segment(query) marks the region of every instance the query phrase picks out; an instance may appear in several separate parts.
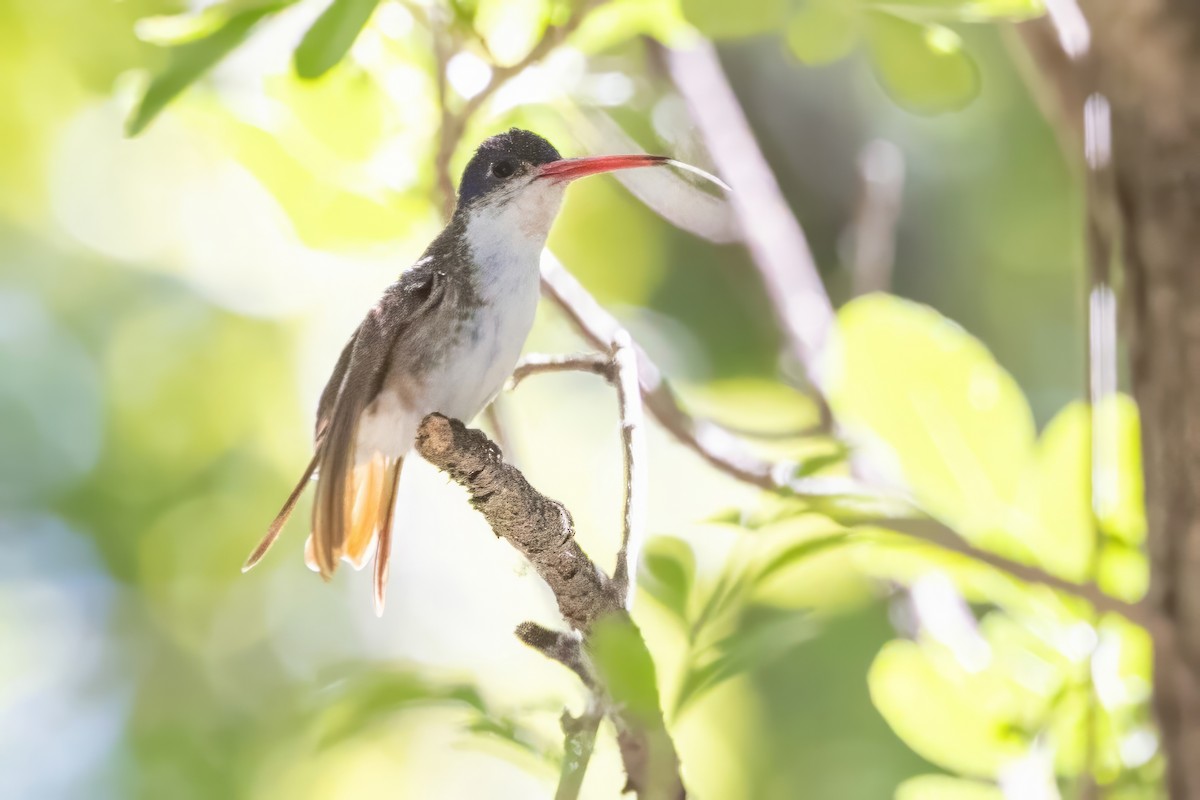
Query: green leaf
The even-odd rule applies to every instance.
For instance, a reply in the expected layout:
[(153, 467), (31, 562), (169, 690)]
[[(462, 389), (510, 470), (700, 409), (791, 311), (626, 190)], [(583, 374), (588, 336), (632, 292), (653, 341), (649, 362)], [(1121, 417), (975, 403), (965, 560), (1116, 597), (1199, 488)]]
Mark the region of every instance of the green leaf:
[(276, 2), (254, 7), (231, 14), (222, 24), (206, 36), (186, 42), (170, 50), (167, 67), (154, 77), (127, 122), (126, 131), (128, 136), (136, 136), (176, 97), (214, 66), (225, 56), (244, 41), (256, 24), (266, 17), (291, 4), (295, 0), (281, 0)]
[(1148, 591), (1150, 582), (1149, 565), (1145, 552), (1141, 549), (1111, 540), (1102, 547), (1097, 571), (1096, 582), (1102, 590), (1128, 602), (1135, 602), (1143, 598)]
[(371, 673), (351, 678), (339, 685), (335, 696), (328, 708), (317, 720), (318, 740), (323, 747), (334, 745), (386, 720), (399, 711), (418, 703), (454, 703), (464, 705), (487, 717), (488, 711), (476, 688), (466, 685), (438, 686), (408, 672)]
[(1019, 504), (1020, 513), (1014, 520), (1027, 523), (1011, 526), (1035, 556), (1038, 563), (1055, 573), (1074, 580), (1085, 580), (1093, 557), (1096, 536), (1093, 527), (1090, 493), (1090, 414), (1086, 404), (1079, 402), (1066, 406), (1046, 426), (1025, 479)]
[(803, 562), (809, 558), (845, 544), (849, 541), (850, 535), (845, 531), (830, 534), (815, 536), (796, 543), (771, 556), (757, 571), (754, 577), (755, 582), (760, 584), (789, 568)]
[[(830, 399), (840, 420), (863, 441), (863, 448), (880, 464), (899, 470), (923, 508), (979, 543), (996, 544), (1013, 541), (1001, 531), (1015, 500), (1036, 441), (1032, 412), (1017, 384), (980, 342), (932, 309), (887, 295), (872, 295), (851, 301), (839, 312), (840, 358), (834, 365)], [(841, 501), (850, 514), (854, 504)]]
[(1028, 744), (1015, 730), (1011, 720), (1015, 714), (1013, 693), (1004, 679), (991, 670), (973, 673), (963, 670), (948, 654), (935, 658), (932, 650), (908, 640), (895, 640), (884, 646), (869, 669), (868, 682), (872, 702), (891, 727), (917, 754), (946, 769), (976, 775), (995, 775), (1002, 765), (1025, 754)]
[(854, 5), (837, 0), (810, 0), (790, 20), (787, 27), (786, 39), (789, 49), (800, 61), (810, 65), (821, 65), (836, 61), (849, 54), (858, 40), (860, 16)]
[[(378, 84), (372, 75), (364, 70), (350, 69), (337, 71), (318, 81), (299, 80), (291, 74), (272, 76), (265, 83), (267, 94), (285, 105), (303, 127), (304, 139), (296, 129), (283, 129), (277, 138), (282, 146), (304, 154), (309, 166), (316, 172), (328, 175), (336, 166), (321, 162), (322, 157), (340, 158), (359, 163), (369, 160), (383, 141), (387, 129), (392, 101)], [(307, 137), (313, 138), (323, 151), (315, 152)]]
[(640, 632), (628, 617), (614, 615), (603, 619), (596, 623), (589, 637), (589, 653), (602, 683), (615, 703), (622, 705), (631, 713), (646, 721), (653, 721), (661, 716), (655, 666)]
[(342, 60), (371, 16), (379, 0), (334, 0), (308, 30), (294, 53), (294, 61), (297, 74), (303, 79), (314, 79), (320, 77)]
[(488, 52), (500, 65), (509, 65), (517, 63), (531, 51), (543, 34), (550, 19), (550, 8), (547, 0), (479, 0), (473, 19), (473, 26), (485, 43)]
[(519, 753), (533, 757), (538, 761), (557, 763), (557, 758), (550, 753), (533, 731), (520, 725), (516, 720), (506, 716), (487, 715), (482, 713), (465, 727), (470, 733), (508, 744), (515, 748)]
[(1097, 511), (1103, 534), (1131, 545), (1140, 545), (1145, 539), (1147, 526), (1144, 503), (1144, 480), (1139, 412), (1133, 399), (1126, 395), (1116, 395), (1103, 402), (1096, 411), (1100, 428), (1105, 431), (1112, 450), (1109, 462), (1101, 469), (1106, 488)]
[(756, 0), (752, 2), (731, 2), (727, 0), (682, 0), (682, 9), (684, 17), (707, 37), (714, 39), (730, 39), (741, 38), (778, 31), (786, 25), (789, 3), (785, 0)]
[(868, 8), (889, 13), (917, 22), (972, 22), (1023, 21), (1038, 17), (1045, 13), (1044, 3), (1040, 0), (872, 0), (864, 4)]
[[(1141, 542), (1145, 532), (1137, 409), (1131, 398), (1116, 395), (1103, 401), (1093, 412), (1085, 402), (1075, 402), (1063, 408), (1046, 427), (1038, 443), (1035, 457), (1026, 475), (1012, 530), (1017, 533), (1042, 566), (1065, 577), (1080, 581), (1087, 578), (1097, 543), (1097, 522), (1102, 536), (1113, 544), (1116, 559)], [(1139, 595), (1142, 588), (1141, 572), (1134, 563), (1125, 562), (1118, 567), (1133, 566), (1132, 582), (1124, 586), (1120, 596)], [(1092, 475), (1093, 417), (1098, 435), (1094, 484)], [(1096, 498), (1093, 512), (1093, 491)]]
[(667, 536), (656, 536), (648, 542), (643, 553), (639, 586), (644, 589), (666, 609), (670, 611), (681, 621), (686, 621), (688, 602), (695, 574), (695, 557), (690, 545), (681, 539)]
[(898, 787), (893, 800), (1004, 800), (1004, 794), (997, 785), (942, 775), (931, 774), (916, 776), (905, 781)]
[(678, 718), (690, 705), (712, 689), (729, 679), (750, 670), (767, 666), (814, 636), (816, 628), (809, 614), (789, 610), (762, 606), (752, 608), (745, 613), (737, 630), (707, 648), (695, 658), (678, 690), (672, 710), (672, 718)]
[(649, 36), (668, 46), (685, 43), (693, 31), (683, 17), (678, 4), (672, 0), (610, 0), (597, 6), (587, 14), (570, 39), (571, 44), (586, 53), (593, 54), (608, 50), (641, 36)]
[(917, 23), (889, 13), (871, 12), (866, 15), (869, 52), (878, 78), (893, 99), (904, 108), (918, 113), (931, 114), (961, 109), (977, 96), (980, 88), (980, 72), (974, 60), (964, 48), (961, 38), (953, 30), (939, 25)]

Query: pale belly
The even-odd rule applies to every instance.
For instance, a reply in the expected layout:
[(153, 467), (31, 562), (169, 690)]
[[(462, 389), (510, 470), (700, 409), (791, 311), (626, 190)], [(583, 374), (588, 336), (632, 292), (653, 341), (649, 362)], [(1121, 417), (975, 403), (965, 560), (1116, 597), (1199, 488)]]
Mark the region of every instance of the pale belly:
[(467, 423), (480, 413), (500, 391), (516, 365), (533, 322), (538, 293), (536, 282), (516, 287), (510, 295), (481, 306), (470, 325), (462, 330), (455, 345), (446, 352), (442, 361), (427, 374), (421, 386), (412, 388), (409, 398), (402, 398), (398, 392), (385, 390), (360, 419), (356, 448), (356, 464), (366, 463), (377, 453), (393, 458), (403, 456), (412, 448), (419, 422), (429, 413), (438, 412)]

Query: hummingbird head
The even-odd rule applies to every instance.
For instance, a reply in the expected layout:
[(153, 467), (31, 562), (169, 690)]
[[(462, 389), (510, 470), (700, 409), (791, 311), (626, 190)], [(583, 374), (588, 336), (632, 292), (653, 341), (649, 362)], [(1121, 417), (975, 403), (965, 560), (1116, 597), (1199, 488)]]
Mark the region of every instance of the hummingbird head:
[[(545, 139), (529, 131), (513, 128), (508, 131), (488, 138), (479, 147), (463, 172), (455, 215), (465, 215), (468, 227), (485, 239), (496, 239), (495, 244), (501, 246), (524, 244), (541, 249), (558, 212), (567, 183), (581, 177), (615, 170), (663, 164), (671, 161), (665, 157), (645, 155), (616, 155), (566, 159)], [(510, 237), (515, 237), (516, 241), (506, 242)]]

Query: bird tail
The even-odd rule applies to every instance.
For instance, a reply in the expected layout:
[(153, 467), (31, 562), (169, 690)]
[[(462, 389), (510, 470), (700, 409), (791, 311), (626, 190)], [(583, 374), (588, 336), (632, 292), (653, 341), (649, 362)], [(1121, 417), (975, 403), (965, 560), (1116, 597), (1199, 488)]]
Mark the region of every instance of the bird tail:
[[(356, 569), (361, 569), (371, 555), (371, 543), (375, 543), (374, 584), (374, 603), (377, 614), (382, 615), (385, 600), (391, 539), (398, 486), (404, 457), (386, 457), (376, 452), (371, 460), (355, 467), (346, 475), (346, 485), (342, 493), (351, 503), (344, 527), (346, 532), (343, 541), (333, 547), (331, 566), (325, 574), (327, 578), (338, 559), (345, 559)], [(316, 548), (328, 532), (318, 529), (322, 517), (314, 514), (314, 528), (305, 545), (305, 561), (314, 572), (323, 572)]]
[[(400, 471), (404, 463), (403, 457), (390, 458), (377, 453), (369, 460), (348, 471), (342, 497), (350, 499), (348, 506), (349, 518), (343, 518), (344, 540), (332, 546), (332, 558), (328, 570), (322, 570), (313, 539), (320, 540), (325, 532), (318, 529), (323, 516), (313, 514), (313, 532), (305, 543), (305, 561), (313, 572), (319, 572), (327, 579), (331, 576), (338, 559), (346, 560), (360, 571), (370, 556), (372, 542), (374, 546), (374, 606), (377, 614), (382, 615), (388, 580), (388, 559), (391, 552), (391, 531), (395, 516), (397, 488), (400, 484)], [(264, 536), (240, 570), (245, 573), (262, 560), (280, 534), (320, 461), (320, 445), (315, 455)]]
[(272, 547), (316, 469), (320, 455), (320, 444), (305, 471), (280, 510), (270, 525), (267, 533), (249, 556), (243, 565), (242, 572), (247, 572), (261, 560)]

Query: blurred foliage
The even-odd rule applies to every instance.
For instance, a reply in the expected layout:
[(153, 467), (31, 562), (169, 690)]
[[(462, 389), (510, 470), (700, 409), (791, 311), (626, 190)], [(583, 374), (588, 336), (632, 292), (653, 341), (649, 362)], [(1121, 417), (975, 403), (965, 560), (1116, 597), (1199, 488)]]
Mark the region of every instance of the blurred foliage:
[[(248, 577), (236, 570), (307, 457), (309, 418), (323, 379), (351, 326), (439, 226), (434, 161), (440, 126), (435, 27), (446, 55), (446, 101), (455, 109), (573, 12), (560, 0), (124, 1), (10, 0), (0, 10), (0, 410), (0, 795), (7, 797), (548, 797), (561, 753), (558, 713), (583, 701), (576, 679), (510, 638), (521, 619), (555, 620), (554, 606), (438, 475), (407, 468), (392, 603), (383, 621), (371, 617), (363, 576), (343, 575), (329, 588), (301, 569), (302, 521), (286, 530), (282, 551)], [(1041, 13), (1034, 0), (615, 0), (597, 5), (546, 60), (499, 89), (469, 126), (451, 164), (459, 170), (475, 140), (511, 123), (536, 128), (569, 152), (594, 139), (580, 112), (602, 111), (641, 146), (704, 163), (684, 106), (656, 71), (640, 37), (676, 44), (712, 36), (783, 190), (803, 221), (839, 309), (830, 398), (856, 454), (975, 544), (1134, 601), (1147, 591), (1137, 409), (1123, 396), (1090, 410), (1079, 401), (1081, 343), (1072, 272), (1079, 264), (1077, 188), (998, 40), (999, 25)], [(632, 709), (663, 706), (690, 781), (713, 797), (938, 800), (1078, 796), (1091, 779), (1111, 798), (1158, 798), (1162, 767), (1149, 710), (1150, 640), (1137, 626), (888, 530), (865, 527), (862, 498), (763, 497), (711, 471), (654, 431), (652, 521), (635, 624), (602, 633), (597, 664)], [(808, 472), (844, 473), (844, 446), (791, 432), (813, 423), (815, 406), (791, 384), (759, 282), (742, 248), (714, 246), (673, 229), (610, 181), (573, 187), (550, 245), (665, 368), (687, 407), (750, 433), (765, 455), (805, 460)], [(535, 381), (505, 404), (521, 465), (534, 483), (572, 508), (583, 544), (600, 557), (614, 549), (620, 474), (609, 393), (585, 377)], [(859, 153), (875, 137), (892, 139), (905, 155), (907, 176), (892, 295), (848, 296)], [(584, 796), (614, 797), (623, 782), (610, 732), (602, 731)], [(544, 310), (529, 347), (563, 351), (579, 347), (557, 314)], [(1105, 436), (1105, 457), (1091, 464), (1093, 431)]]

